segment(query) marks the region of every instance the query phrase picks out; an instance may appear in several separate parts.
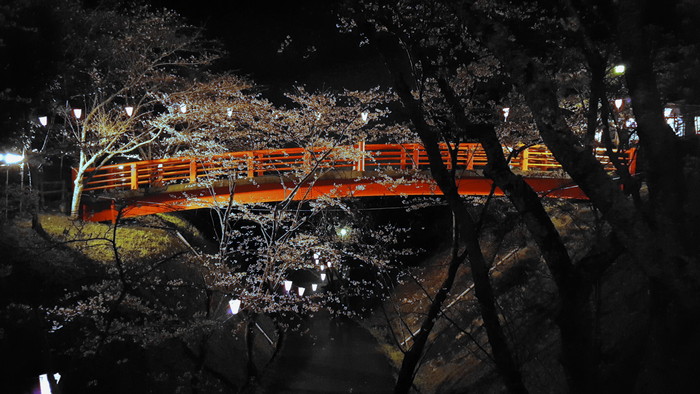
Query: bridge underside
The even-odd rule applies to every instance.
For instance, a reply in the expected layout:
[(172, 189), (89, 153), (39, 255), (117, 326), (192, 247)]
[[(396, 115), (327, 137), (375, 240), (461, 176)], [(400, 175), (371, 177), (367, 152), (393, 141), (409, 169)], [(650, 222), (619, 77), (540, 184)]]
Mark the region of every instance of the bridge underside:
[[(178, 184), (124, 192), (110, 196), (102, 196), (98, 199), (86, 198), (82, 208), (82, 220), (95, 221), (115, 221), (117, 217), (125, 218), (152, 214), (219, 206), (224, 207), (232, 196), (235, 202), (241, 204), (250, 204), (282, 201), (292, 195), (297, 184), (293, 179), (275, 176), (263, 176), (250, 179), (222, 180), (212, 182), (208, 185), (199, 183), (191, 184)], [(381, 175), (371, 172), (347, 171), (330, 171), (318, 179), (304, 182), (292, 197), (293, 200), (311, 200), (324, 197), (337, 198), (399, 196), (438, 196), (442, 194), (437, 186), (427, 173)], [(569, 179), (564, 178), (525, 177), (526, 182), (539, 194), (544, 197), (576, 199), (588, 199), (582, 190)], [(473, 173), (457, 178), (459, 193), (463, 195), (485, 196), (492, 192), (492, 181)], [(504, 195), (500, 189), (495, 188), (494, 195)]]

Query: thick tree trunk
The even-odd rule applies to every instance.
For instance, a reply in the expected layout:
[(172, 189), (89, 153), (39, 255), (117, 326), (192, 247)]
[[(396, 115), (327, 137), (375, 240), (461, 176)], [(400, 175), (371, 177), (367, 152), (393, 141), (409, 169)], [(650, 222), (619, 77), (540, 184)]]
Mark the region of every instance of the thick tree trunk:
[(76, 173), (75, 178), (73, 182), (73, 190), (70, 209), (70, 218), (76, 219), (80, 217), (80, 207), (82, 194), (84, 186), (84, 170), (80, 167), (76, 169)]
[[(700, 302), (694, 289), (699, 286), (695, 275), (688, 275), (684, 268), (691, 268), (669, 258), (669, 253), (675, 257), (678, 252), (664, 250), (664, 242), (649, 242), (658, 238), (643, 213), (637, 210), (633, 202), (624, 195), (616, 181), (611, 178), (590, 151), (585, 149), (568, 125), (558, 104), (555, 84), (537, 60), (528, 56), (510, 40), (506, 29), (499, 25), (483, 26), (483, 22), (474, 22), (482, 28), (482, 36), (487, 37), (486, 44), (499, 59), (511, 76), (515, 86), (523, 94), (536, 122), (539, 131), (545, 143), (565, 170), (582, 189), (611, 225), (618, 238), (633, 255), (647, 275), (657, 280), (660, 285), (666, 287), (675, 300), (685, 309), (689, 311), (698, 309)], [(473, 21), (473, 14), (469, 20)], [(668, 220), (663, 221), (670, 224)]]
[[(468, 255), (475, 288), (475, 294), (477, 298), (497, 369), (504, 380), (506, 387), (513, 393), (523, 393), (527, 392), (518, 366), (508, 346), (497, 312), (495, 296), (490, 282), (487, 264), (480, 247), (475, 222), (458, 193), (454, 178), (443, 162), (439, 147), (439, 141), (436, 134), (426, 122), (419, 106), (399, 71), (401, 69), (399, 65), (388, 63), (394, 60), (386, 56), (387, 64), (394, 77), (397, 92), (426, 150), (429, 160), (431, 174), (441, 190), (458, 222), (458, 227)], [(388, 37), (375, 35), (375, 42), (383, 54), (391, 53), (394, 48), (395, 43), (388, 42)], [(366, 30), (368, 34), (372, 34), (370, 30)]]
[(569, 381), (569, 387), (572, 393), (584, 393), (594, 391), (598, 378), (597, 362), (594, 361), (596, 352), (592, 342), (592, 312), (588, 301), (591, 293), (591, 284), (584, 282), (572, 263), (562, 239), (544, 208), (539, 197), (523, 178), (513, 173), (503, 155), (503, 149), (492, 125), (481, 124), (477, 125), (469, 123), (463, 109), (447, 81), (439, 78), (438, 83), (448, 104), (451, 108), (457, 124), (468, 135), (478, 138), (487, 156), (488, 164), (484, 172), (505, 194), (519, 213), (538, 246), (558, 289), (561, 304), (556, 321), (562, 337), (562, 362)]

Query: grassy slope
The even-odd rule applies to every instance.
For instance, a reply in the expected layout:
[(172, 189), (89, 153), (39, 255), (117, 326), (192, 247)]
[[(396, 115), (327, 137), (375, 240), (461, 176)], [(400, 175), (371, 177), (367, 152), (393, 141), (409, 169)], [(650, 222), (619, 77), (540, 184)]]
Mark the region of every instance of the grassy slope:
[[(121, 224), (117, 229), (116, 236), (116, 245), (125, 261), (141, 259), (157, 259), (186, 249), (184, 242), (177, 237), (175, 231), (196, 236), (198, 232), (187, 222), (175, 216), (163, 214), (153, 218), (146, 218)], [(111, 240), (113, 239), (113, 226), (109, 224), (73, 221), (64, 215), (50, 214), (39, 215), (39, 224), (52, 241), (63, 243), (68, 247), (91, 260), (99, 262), (108, 262), (113, 261), (114, 257)]]

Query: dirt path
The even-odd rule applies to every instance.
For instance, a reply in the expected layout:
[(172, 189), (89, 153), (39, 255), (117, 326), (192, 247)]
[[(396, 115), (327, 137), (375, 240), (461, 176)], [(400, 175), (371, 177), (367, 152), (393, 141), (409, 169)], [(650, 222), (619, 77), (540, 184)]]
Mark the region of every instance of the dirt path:
[(274, 370), (270, 372), (273, 377), (263, 392), (270, 394), (279, 393), (328, 393), (364, 393), (371, 394), (392, 393), (394, 382), (391, 368), (384, 356), (378, 351), (377, 343), (369, 333), (356, 323), (348, 319), (332, 319), (328, 317), (317, 316), (305, 322), (302, 330), (309, 329), (308, 333), (291, 332)]

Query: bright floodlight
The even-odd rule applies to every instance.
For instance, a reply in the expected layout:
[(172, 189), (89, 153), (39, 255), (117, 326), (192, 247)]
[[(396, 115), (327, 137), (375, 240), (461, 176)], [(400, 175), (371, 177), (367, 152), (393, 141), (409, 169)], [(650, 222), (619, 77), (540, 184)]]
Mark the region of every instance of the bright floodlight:
[(321, 277), (321, 281), (325, 281), (326, 277), (326, 274), (325, 273), (321, 273), (320, 276)]
[(290, 291), (292, 286), (293, 282), (289, 280), (285, 280), (284, 283), (285, 290), (288, 292)]
[(623, 65), (616, 65), (613, 70), (615, 74), (622, 74), (626, 71), (626, 67)]
[(299, 296), (303, 296), (304, 292), (305, 292), (305, 288), (303, 287), (298, 287), (298, 292)]
[(180, 104), (179, 108), (180, 112), (184, 114), (185, 113), (187, 112), (187, 105), (185, 104)]
[(80, 119), (82, 115), (82, 109), (78, 108), (75, 108), (71, 111), (73, 111), (73, 115), (74, 115), (76, 119)]
[(318, 285), (314, 283), (314, 284), (311, 285), (311, 287), (312, 291), (316, 291), (318, 286)]
[(41, 374), (39, 377), (40, 386), (40, 390), (41, 394), (51, 394), (52, 392), (50, 386), (49, 380), (47, 374)]
[(361, 115), (362, 121), (367, 122), (369, 113), (367, 112), (362, 112)]
[(7, 165), (16, 164), (21, 162), (24, 160), (24, 156), (12, 153), (7, 153), (3, 155), (1, 153), (0, 155), (1, 161), (4, 161)]
[(38, 118), (40, 123), (42, 126), (46, 126), (48, 124), (48, 120), (47, 116), (41, 116)]
[(615, 107), (619, 110), (620, 110), (621, 106), (622, 108), (623, 100), (621, 99), (615, 99), (614, 102)]
[(241, 304), (241, 300), (239, 299), (233, 299), (235, 300), (230, 300), (229, 303), (230, 309), (232, 314), (236, 314), (239, 312)]
[(509, 107), (506, 107), (502, 109), (503, 114), (504, 118), (504, 122), (505, 120), (506, 122), (509, 115), (510, 109)]
[(124, 108), (126, 113), (129, 117), (132, 116), (134, 108), (132, 106), (128, 106)]

